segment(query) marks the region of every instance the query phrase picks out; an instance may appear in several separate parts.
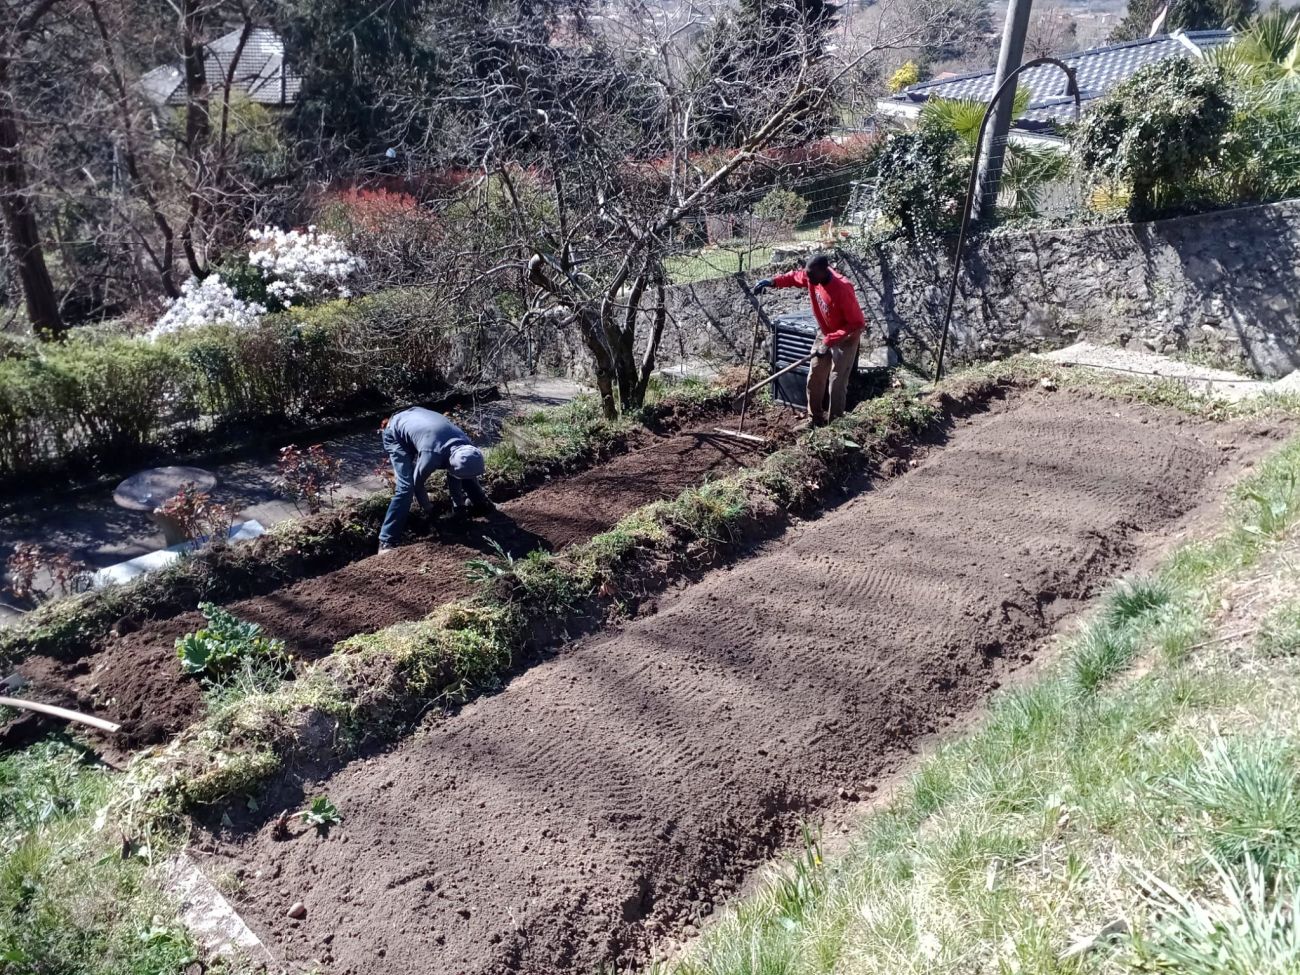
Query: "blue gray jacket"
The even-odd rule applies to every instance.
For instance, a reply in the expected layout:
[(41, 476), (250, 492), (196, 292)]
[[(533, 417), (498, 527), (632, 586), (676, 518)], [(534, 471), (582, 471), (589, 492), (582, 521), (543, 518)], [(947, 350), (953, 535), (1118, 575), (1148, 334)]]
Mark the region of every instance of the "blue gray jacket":
[(449, 469), (451, 452), (458, 446), (472, 445), (470, 438), (444, 415), (421, 407), (413, 407), (393, 414), (384, 432), (385, 440), (395, 442), (414, 460), (413, 485), (418, 500), (423, 507), (428, 505), (425, 483), (433, 471)]

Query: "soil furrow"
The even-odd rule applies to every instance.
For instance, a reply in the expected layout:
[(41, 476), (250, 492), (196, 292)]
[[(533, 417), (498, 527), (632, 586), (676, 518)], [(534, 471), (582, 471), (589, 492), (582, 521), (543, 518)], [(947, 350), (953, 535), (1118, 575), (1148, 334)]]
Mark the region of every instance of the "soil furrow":
[[(441, 525), (436, 533), (401, 546), (396, 554), (369, 557), (332, 572), (293, 583), (267, 595), (233, 602), (226, 607), (240, 618), (261, 624), (267, 633), (284, 640), (295, 657), (311, 660), (328, 654), (339, 640), (401, 621), (422, 618), (439, 605), (472, 592), (465, 565), (469, 559), (495, 556), (494, 542), (515, 557), (538, 547), (557, 550), (608, 529), (626, 514), (651, 501), (675, 496), (683, 489), (757, 461), (793, 422), (792, 415), (775, 413), (761, 421), (774, 438), (767, 446), (720, 436), (709, 427), (689, 429), (578, 475), (556, 480), (499, 507), (499, 517), (462, 526)], [(105, 714), (124, 725), (111, 744), (123, 751), (163, 740), (193, 721), (203, 710), (198, 683), (181, 675), (173, 647), (177, 638), (204, 625), (203, 615), (197, 611), (152, 623), (110, 644), (104, 651), (70, 662), (35, 656), (18, 668), (44, 699)]]
[[(1137, 406), (1103, 405), (1032, 395), (1007, 411), (959, 423), (950, 442), (906, 475), (864, 494), (730, 570), (718, 571), (662, 603), (658, 614), (571, 646), (516, 678), (505, 690), (426, 727), (387, 754), (355, 762), (310, 791), (327, 794), (345, 816), (340, 828), (282, 838), (267, 819), (209, 836), (212, 870), (240, 878), (239, 910), (286, 961), (342, 973), (569, 972), (642, 957), (652, 943), (707, 914), (780, 844), (792, 839), (800, 819), (868, 789), (924, 738), (975, 707), (1110, 575), (1155, 546), (1242, 454), (1262, 450), (1261, 439), (1248, 438), (1243, 452), (1214, 438), (1242, 435)], [(286, 780), (259, 815), (300, 802), (307, 785)], [(286, 919), (287, 906), (300, 899), (308, 908), (304, 921)]]

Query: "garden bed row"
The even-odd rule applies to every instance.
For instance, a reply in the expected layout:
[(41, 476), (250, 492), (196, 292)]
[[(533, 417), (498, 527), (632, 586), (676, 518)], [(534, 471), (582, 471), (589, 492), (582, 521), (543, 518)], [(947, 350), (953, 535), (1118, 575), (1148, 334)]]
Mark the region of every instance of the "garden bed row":
[(365, 744), (391, 739), (431, 706), (453, 706), (498, 683), (510, 669), (614, 615), (633, 613), (671, 580), (698, 573), (759, 542), (779, 535), (796, 515), (807, 514), (841, 498), (848, 478), (879, 468), (888, 475), (902, 469), (893, 458), (905, 456), (928, 437), (940, 434), (947, 423), (1015, 390), (1017, 383), (997, 377), (951, 386), (947, 393), (926, 395), (897, 391), (863, 404), (833, 426), (811, 432), (797, 444), (769, 455), (760, 465), (683, 491), (676, 499), (646, 505), (588, 542), (553, 553), (537, 550), (522, 558), (501, 561), (479, 594), (440, 607), (425, 618), (344, 640), (332, 653), (272, 692), (252, 694), (212, 713), (162, 752), (138, 762), (133, 773), (147, 778), (152, 788), (183, 809), (254, 791), (286, 763), (341, 761)]
[[(372, 553), (391, 494), (383, 490), (363, 499), (346, 501), (335, 510), (282, 523), (250, 545), (213, 546), (130, 583), (44, 603), (13, 626), (0, 632), (0, 670), (6, 670), (25, 657), (37, 655), (70, 661), (100, 650), (110, 635), (133, 631), (146, 621), (166, 618), (195, 609), (203, 601), (219, 602), (269, 593), (296, 580), (334, 570)], [(598, 403), (588, 397), (509, 422), (500, 443), (487, 451), (488, 465), (485, 486), (490, 496), (499, 501), (515, 497), (549, 478), (578, 471), (624, 451), (652, 434), (671, 430), (724, 404), (731, 393), (723, 388), (684, 383), (639, 414), (610, 422), (601, 415)], [(447, 505), (445, 493), (431, 486), (430, 496), (440, 514)], [(415, 532), (427, 529), (427, 521), (417, 514), (410, 521)]]

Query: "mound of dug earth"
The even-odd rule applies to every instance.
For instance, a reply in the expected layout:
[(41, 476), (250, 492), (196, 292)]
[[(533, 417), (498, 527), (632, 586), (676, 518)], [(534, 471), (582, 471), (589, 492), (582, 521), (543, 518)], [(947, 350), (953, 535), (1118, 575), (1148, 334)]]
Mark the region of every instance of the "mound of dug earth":
[[(277, 838), (271, 825), (209, 837), (211, 871), (238, 870), (243, 879), (238, 909), (285, 963), (326, 966), (333, 973), (583, 972), (643, 957), (653, 942), (695, 921), (796, 832), (799, 820), (869, 787), (926, 736), (981, 704), (1010, 664), (1023, 660), (1112, 573), (1130, 564), (1206, 494), (1211, 480), (1260, 444), (1243, 435), (1144, 408), (1034, 395), (1007, 410), (966, 421), (915, 470), (851, 501), (730, 571), (715, 572), (621, 631), (571, 646), (514, 680), (504, 691), (424, 729), (387, 754), (354, 763), (308, 793), (326, 792), (345, 818), (330, 834)], [(305, 920), (289, 920), (285, 910), (298, 899), (308, 906)]]

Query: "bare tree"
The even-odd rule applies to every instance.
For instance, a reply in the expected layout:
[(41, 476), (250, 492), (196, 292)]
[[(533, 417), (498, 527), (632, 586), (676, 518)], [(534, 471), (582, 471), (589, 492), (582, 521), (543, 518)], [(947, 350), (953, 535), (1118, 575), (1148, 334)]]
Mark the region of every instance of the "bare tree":
[(7, 24), (0, 34), (0, 206), (3, 210), (10, 253), (17, 264), (28, 318), (34, 329), (52, 336), (61, 335), (65, 328), (53, 282), (47, 268), (28, 165), (22, 111), (14, 86), (14, 76), (22, 63), (36, 59), (31, 48), (38, 46), (42, 23), (64, 0), (6, 0), (5, 11)]
[[(702, 118), (727, 95), (712, 72), (701, 70), (700, 36), (708, 36), (719, 11), (711, 6), (683, 4), (675, 8), (632, 1), (616, 25), (606, 25), (605, 47), (591, 57), (591, 47), (556, 59), (554, 51), (538, 52), (510, 22), (494, 25), (496, 58), (490, 71), (479, 70), (472, 91), (463, 87), (449, 97), (496, 106), (481, 115), (475, 138), (483, 177), (502, 181), (515, 204), (516, 253), (502, 263), (524, 260), (532, 292), (525, 318), (567, 322), (576, 329), (591, 358), (596, 384), (607, 416), (642, 404), (668, 317), (666, 260), (683, 229), (734, 194), (733, 185), (771, 161), (770, 150), (805, 138), (810, 120), (853, 101), (883, 52), (925, 42), (948, 17), (948, 9), (936, 5), (935, 17), (889, 36), (839, 38), (832, 54), (824, 16), (801, 18), (802, 4), (791, 2), (771, 35), (752, 47), (754, 62), (742, 66), (748, 85), (741, 110), (734, 112), (730, 149), (710, 151), (701, 135)], [(521, 201), (516, 171), (528, 167), (544, 183), (553, 207), (531, 215)]]
[(1076, 48), (1078, 26), (1075, 18), (1065, 6), (1049, 5), (1032, 11), (1025, 43), (1024, 56), (1026, 60), (1036, 58), (1050, 56), (1058, 57), (1073, 52)]

